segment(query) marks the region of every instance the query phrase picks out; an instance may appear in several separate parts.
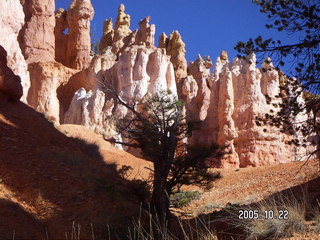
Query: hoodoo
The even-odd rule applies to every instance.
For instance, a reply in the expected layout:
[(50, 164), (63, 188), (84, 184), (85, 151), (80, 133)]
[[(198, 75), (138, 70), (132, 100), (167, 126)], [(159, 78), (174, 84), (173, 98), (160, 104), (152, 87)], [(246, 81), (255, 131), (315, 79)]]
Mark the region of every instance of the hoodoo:
[[(59, 9), (54, 13), (54, 0), (41, 1), (37, 0), (25, 1), (12, 0), (1, 2), (1, 8), (8, 11), (1, 11), (0, 18), (3, 27), (0, 32), (9, 38), (0, 38), (0, 44), (7, 53), (7, 63), (3, 64), (7, 66), (16, 74), (20, 76), (23, 89), (22, 100), (46, 115), (49, 119), (57, 124), (69, 123), (83, 125), (99, 134), (109, 137), (116, 137), (113, 122), (109, 119), (125, 117), (127, 110), (115, 103), (112, 95), (104, 90), (106, 85), (111, 86), (126, 103), (137, 103), (148, 95), (169, 89), (176, 96), (184, 100), (186, 118), (199, 122), (199, 127), (187, 141), (191, 144), (208, 144), (213, 142), (226, 146), (227, 154), (221, 159), (207, 158), (207, 165), (224, 168), (233, 168), (264, 165), (287, 162), (296, 159), (296, 152), (304, 156), (310, 149), (286, 144), (291, 137), (271, 126), (260, 126), (256, 124), (256, 117), (261, 118), (271, 111), (276, 112), (274, 105), (267, 104), (271, 101), (277, 102), (280, 89), (279, 73), (268, 57), (259, 69), (256, 65), (256, 58), (253, 53), (245, 59), (235, 59), (230, 62), (226, 51), (222, 51), (214, 65), (209, 57), (200, 57), (188, 65), (185, 57), (186, 47), (179, 32), (174, 30), (168, 38), (164, 32), (160, 36), (157, 48), (154, 40), (156, 28), (149, 16), (139, 21), (139, 30), (130, 30), (131, 20), (130, 15), (125, 12), (125, 7), (122, 3), (118, 9), (118, 13), (114, 26), (111, 18), (105, 20), (98, 54), (92, 55), (90, 37), (90, 22), (95, 14), (90, 0), (73, 0), (67, 10)], [(17, 77), (1, 82), (1, 90), (17, 100), (21, 94)], [(9, 13), (9, 9), (16, 12), (14, 19)], [(30, 73), (31, 87), (29, 82)]]

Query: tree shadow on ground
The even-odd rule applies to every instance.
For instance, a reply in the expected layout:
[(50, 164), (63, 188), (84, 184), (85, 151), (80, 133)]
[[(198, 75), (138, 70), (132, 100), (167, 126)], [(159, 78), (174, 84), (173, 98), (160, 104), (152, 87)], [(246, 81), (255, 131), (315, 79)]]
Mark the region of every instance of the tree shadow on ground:
[(35, 239), (39, 236), (38, 233), (41, 232), (45, 233), (45, 225), (31, 214), (29, 213), (18, 204), (6, 199), (0, 199), (0, 235), (1, 239)]

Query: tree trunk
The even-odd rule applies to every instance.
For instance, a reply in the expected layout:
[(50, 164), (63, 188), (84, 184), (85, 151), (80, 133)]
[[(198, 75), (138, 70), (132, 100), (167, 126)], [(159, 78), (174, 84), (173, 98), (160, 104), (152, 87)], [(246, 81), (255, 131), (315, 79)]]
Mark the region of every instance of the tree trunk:
[(166, 222), (167, 218), (169, 214), (169, 203), (170, 203), (168, 194), (166, 190), (167, 188), (167, 177), (168, 175), (165, 170), (163, 162), (161, 163), (162, 162), (158, 163), (154, 163), (154, 172), (153, 189), (151, 201), (151, 206), (153, 211), (154, 211), (158, 218), (161, 225), (162, 226), (164, 226)]

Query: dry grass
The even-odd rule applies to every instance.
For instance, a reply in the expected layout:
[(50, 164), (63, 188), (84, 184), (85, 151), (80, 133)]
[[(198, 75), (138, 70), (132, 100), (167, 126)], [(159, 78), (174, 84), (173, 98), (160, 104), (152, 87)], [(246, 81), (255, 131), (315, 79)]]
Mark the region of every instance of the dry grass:
[(175, 229), (175, 232), (180, 232), (179, 236), (178, 236), (170, 231), (167, 223), (162, 227), (158, 218), (153, 216), (148, 212), (149, 219), (149, 223), (147, 227), (142, 224), (140, 219), (134, 221), (133, 228), (129, 229), (129, 233), (128, 238), (131, 240), (153, 240), (157, 239), (166, 240), (218, 240), (218, 238), (215, 231), (210, 228), (206, 223), (200, 219), (197, 219), (192, 225), (191, 222), (185, 223), (179, 220), (179, 230)]
[[(250, 207), (244, 208), (237, 206), (231, 209), (230, 213), (237, 216), (238, 220), (233, 223), (236, 227), (243, 229), (245, 233), (245, 239), (249, 240), (270, 239), (276, 239), (286, 237), (291, 237), (295, 233), (303, 233), (306, 229), (306, 223), (307, 209), (309, 205), (308, 201), (304, 195), (301, 199), (297, 199), (293, 194), (285, 195), (277, 194), (272, 197), (263, 200), (256, 204), (250, 205)], [(239, 219), (239, 215), (240, 211), (255, 211), (256, 209), (259, 214), (259, 217), (254, 217), (243, 219)], [(289, 213), (284, 220), (285, 214), (280, 214), (286, 211)], [(274, 215), (274, 217), (269, 216), (266, 212)]]

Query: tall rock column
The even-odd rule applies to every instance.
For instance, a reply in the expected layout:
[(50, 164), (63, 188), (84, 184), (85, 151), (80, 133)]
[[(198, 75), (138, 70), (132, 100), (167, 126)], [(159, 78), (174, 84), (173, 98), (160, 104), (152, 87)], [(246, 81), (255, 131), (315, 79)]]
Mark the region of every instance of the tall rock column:
[(73, 0), (68, 10), (67, 15), (67, 20), (69, 29), (68, 34), (67, 55), (68, 59), (67, 66), (71, 68), (78, 69), (83, 69), (88, 67), (90, 63), (91, 59), (90, 54), (91, 49), (90, 32), (90, 22), (93, 18), (94, 14), (94, 10), (90, 0)]
[(25, 16), (21, 5), (19, 0), (1, 0), (0, 3), (0, 45), (4, 48), (7, 53), (7, 65), (16, 75), (20, 76), (21, 80), (21, 84), (23, 88), (23, 95), (21, 99), (22, 101), (26, 102), (26, 98), (30, 87), (30, 82), (29, 73), (27, 69), (27, 64), (22, 53), (18, 42), (18, 38), (19, 32), (23, 25)]
[(125, 5), (121, 4), (118, 9), (118, 14), (115, 25), (114, 42), (113, 40), (112, 52), (118, 55), (119, 51), (123, 49), (125, 45), (128, 45), (131, 40), (129, 35), (133, 32), (130, 29), (130, 15), (125, 13)]
[(188, 70), (188, 75), (189, 75), (193, 76), (196, 81), (199, 88), (196, 98), (196, 103), (197, 113), (194, 113), (198, 116), (194, 116), (196, 120), (200, 120), (202, 121), (206, 118), (208, 109), (210, 104), (210, 94), (211, 92), (208, 85), (209, 83), (210, 69), (213, 65), (212, 62), (209, 57), (207, 57), (203, 60), (201, 56), (199, 55), (195, 62), (191, 62), (189, 65)]
[(162, 48), (166, 49), (168, 47), (168, 43), (169, 39), (167, 35), (163, 32), (159, 37), (158, 46), (158, 48)]
[(101, 38), (99, 46), (99, 50), (100, 54), (104, 54), (107, 50), (107, 48), (112, 46), (113, 42), (114, 34), (114, 32), (112, 24), (112, 18), (110, 18), (104, 21), (103, 30), (103, 34)]
[(25, 15), (25, 24), (23, 28), (20, 33), (20, 45), (25, 58), (28, 63), (44, 61), (53, 61), (55, 58), (55, 41), (54, 37), (55, 17), (54, 13), (55, 7), (55, 0), (22, 0), (21, 3), (22, 3)]
[(139, 22), (139, 26), (140, 28), (137, 33), (135, 41), (135, 44), (138, 45), (144, 44), (147, 46), (154, 46), (155, 29), (155, 25), (153, 24), (150, 25), (149, 23), (151, 18), (149, 16)]
[(218, 135), (217, 142), (220, 146), (224, 146), (226, 147), (225, 151), (228, 153), (221, 159), (219, 159), (219, 163), (217, 167), (227, 168), (230, 167), (239, 167), (240, 165), (239, 156), (235, 150), (234, 143), (234, 139), (238, 137), (237, 131), (236, 130), (234, 121), (232, 117), (234, 112), (234, 97), (232, 75), (230, 70), (227, 66), (223, 68), (222, 76), (220, 80), (219, 97), (218, 112), (217, 117), (219, 129)]
[(66, 59), (66, 55), (68, 40), (68, 36), (65, 32), (68, 27), (67, 18), (67, 11), (61, 8), (56, 11), (55, 15), (56, 23), (54, 31), (55, 37), (55, 46), (56, 44), (55, 53), (55, 60), (62, 63), (62, 64), (67, 65)]
[(186, 52), (185, 48), (185, 44), (182, 40), (180, 33), (177, 31), (173, 31), (169, 38), (168, 43), (167, 50), (167, 54), (171, 56), (171, 61), (174, 67), (175, 75), (178, 85), (180, 81), (180, 80), (186, 77), (187, 75), (187, 62), (185, 56), (185, 52)]

